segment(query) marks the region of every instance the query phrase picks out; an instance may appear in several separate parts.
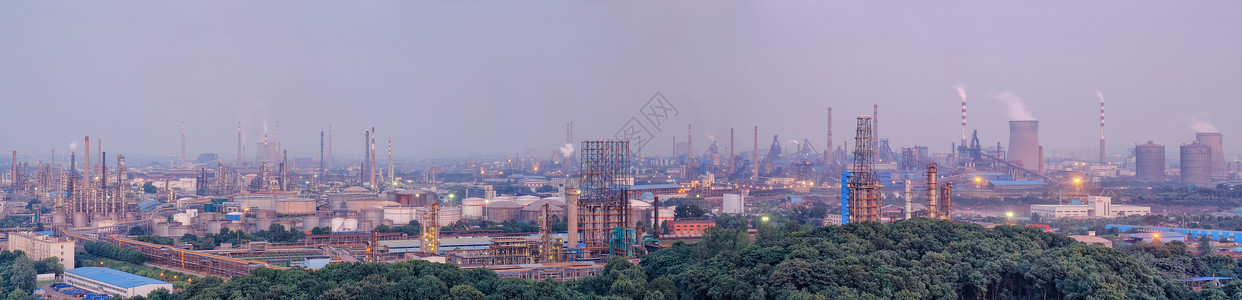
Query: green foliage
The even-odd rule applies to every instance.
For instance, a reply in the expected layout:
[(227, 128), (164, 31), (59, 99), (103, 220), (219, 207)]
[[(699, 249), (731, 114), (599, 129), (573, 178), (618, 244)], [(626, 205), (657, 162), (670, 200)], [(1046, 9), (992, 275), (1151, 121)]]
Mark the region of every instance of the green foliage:
[(332, 228), (324, 226), (326, 227), (316, 227), (312, 228), (311, 233), (311, 234), (315, 235), (330, 234), (332, 233), (331, 229)]
[[(175, 241), (171, 238), (152, 235), (141, 235), (134, 238), (134, 240), (153, 244), (165, 245), (172, 246)], [(138, 226), (133, 228), (139, 228)]]
[(144, 227), (140, 226), (134, 226), (129, 228), (128, 235), (133, 236), (138, 236), (149, 235), (150, 233)]
[(62, 274), (64, 270), (63, 265), (59, 262), (59, 258), (55, 257), (49, 257), (42, 260), (34, 262), (34, 266), (38, 274), (47, 274), (51, 273), (58, 274)]
[(698, 206), (693, 204), (688, 204), (686, 205), (678, 205), (674, 210), (674, 214), (675, 218), (698, 218), (703, 217), (707, 211)]
[(305, 233), (299, 230), (293, 229), (286, 230), (284, 226), (280, 224), (271, 224), (267, 230), (265, 231), (256, 232), (255, 236), (260, 236), (270, 242), (277, 243), (290, 243), (299, 241), (305, 237)]
[(147, 181), (142, 187), (144, 193), (149, 194), (154, 194), (158, 193), (158, 188), (151, 181)]
[(146, 256), (138, 250), (132, 249), (128, 249), (112, 244), (100, 242), (92, 242), (88, 241), (82, 246), (86, 253), (102, 257), (138, 264), (143, 264), (146, 260)]
[(36, 278), (37, 272), (33, 261), (24, 255), (17, 257), (7, 275), (13, 288), (25, 291), (33, 291), (36, 286)]

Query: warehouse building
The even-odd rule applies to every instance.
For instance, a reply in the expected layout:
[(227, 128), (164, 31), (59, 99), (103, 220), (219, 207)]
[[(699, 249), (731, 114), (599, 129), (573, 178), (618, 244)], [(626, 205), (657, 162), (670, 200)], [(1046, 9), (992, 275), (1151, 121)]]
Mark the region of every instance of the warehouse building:
[(1030, 205), (1030, 212), (1046, 218), (1094, 218), (1115, 217), (1137, 215), (1147, 215), (1151, 213), (1150, 207), (1129, 205), (1115, 205), (1111, 203), (1111, 197), (1095, 196), (1089, 196), (1087, 204), (1045, 205)]
[(81, 289), (93, 292), (120, 296), (126, 298), (138, 296), (146, 296), (150, 293), (159, 289), (173, 290), (173, 284), (109, 268), (99, 267), (84, 267), (64, 271), (64, 282)]

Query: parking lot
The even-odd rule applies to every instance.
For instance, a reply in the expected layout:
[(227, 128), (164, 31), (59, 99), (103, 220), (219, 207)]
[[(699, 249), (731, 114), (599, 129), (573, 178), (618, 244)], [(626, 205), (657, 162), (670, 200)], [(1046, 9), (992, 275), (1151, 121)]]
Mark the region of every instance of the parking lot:
[(71, 287), (67, 288), (63, 288), (59, 292), (56, 287), (67, 286), (65, 283), (51, 283), (40, 287), (43, 291), (43, 297), (46, 299), (82, 299), (99, 300), (110, 299), (110, 296), (94, 294)]

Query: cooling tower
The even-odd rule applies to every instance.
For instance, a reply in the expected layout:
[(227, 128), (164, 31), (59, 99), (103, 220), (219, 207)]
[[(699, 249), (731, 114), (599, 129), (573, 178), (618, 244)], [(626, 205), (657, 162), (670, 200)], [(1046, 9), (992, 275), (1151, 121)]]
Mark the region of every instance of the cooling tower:
[(1180, 149), (1180, 169), (1182, 180), (1187, 184), (1199, 185), (1211, 183), (1212, 167), (1211, 162), (1213, 153), (1211, 147), (1196, 141), (1191, 144), (1182, 145)]
[(1225, 170), (1226, 168), (1223, 153), (1222, 133), (1196, 133), (1196, 141), (1201, 144), (1211, 147), (1211, 177), (1216, 178), (1221, 178), (1225, 177)]
[(1149, 141), (1145, 144), (1136, 145), (1135, 151), (1136, 161), (1136, 179), (1143, 181), (1160, 181), (1164, 180), (1166, 159), (1165, 152), (1165, 146)]
[(1040, 171), (1042, 162), (1040, 160), (1040, 147), (1038, 139), (1038, 120), (1019, 120), (1017, 121), (1010, 121), (1010, 141), (1006, 160), (1021, 162), (1024, 168), (1033, 171)]

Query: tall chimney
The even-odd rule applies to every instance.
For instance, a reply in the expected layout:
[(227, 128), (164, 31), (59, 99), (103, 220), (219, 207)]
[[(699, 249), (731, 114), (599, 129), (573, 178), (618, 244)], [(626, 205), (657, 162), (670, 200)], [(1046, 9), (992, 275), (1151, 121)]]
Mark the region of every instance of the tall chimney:
[(327, 168), (330, 169), (334, 168), (333, 140), (333, 133), (332, 124), (329, 124), (328, 135), (328, 150), (327, 154), (328, 158), (328, 164)]
[(84, 161), (84, 177), (86, 186), (90, 186), (92, 175), (92, 166), (90, 163), (90, 142), (89, 135), (85, 137)]
[(365, 128), (364, 131), (364, 158), (361, 167), (359, 171), (360, 186), (365, 186), (365, 183), (361, 183), (367, 179), (366, 175), (368, 171), (368, 166), (370, 162), (370, 148), (371, 132), (369, 128)]
[(565, 195), (567, 200), (568, 218), (568, 228), (567, 230), (568, 244), (571, 249), (579, 249), (578, 236), (579, 235), (578, 230), (579, 221), (578, 210), (578, 204), (579, 192), (577, 188), (572, 186), (565, 188)]
[[(961, 124), (961, 139), (960, 143), (964, 148), (967, 144), (967, 103), (966, 99), (963, 94), (961, 106), (962, 115)], [(956, 153), (956, 149), (952, 150)]]
[(391, 151), (392, 150), (391, 139), (389, 139), (387, 146), (387, 155), (388, 173), (387, 178), (388, 176), (387, 182), (394, 182), (395, 180)]
[(905, 219), (912, 219), (912, 183), (911, 179), (907, 177), (905, 180)]
[(127, 208), (126, 203), (126, 192), (127, 190), (124, 184), (124, 178), (126, 175), (126, 169), (123, 155), (117, 155), (117, 177), (116, 191), (114, 195), (115, 202), (118, 206), (119, 215), (123, 218)]
[(926, 210), (928, 218), (936, 219), (939, 217), (938, 210), (939, 205), (937, 199), (939, 191), (937, 180), (937, 172), (938, 172), (936, 163), (930, 163), (926, 173), (928, 179), (927, 180), (926, 193), (927, 197)]
[(759, 171), (758, 148), (758, 131), (757, 124), (754, 128), (754, 146), (752, 156), (753, 154), (753, 159), (752, 163), (754, 167), (753, 168), (753, 179), (757, 181), (759, 178)]
[(1100, 150), (1099, 157), (1101, 165), (1107, 163), (1106, 157), (1105, 128), (1105, 110), (1104, 101), (1102, 97), (1100, 99)]
[(1021, 162), (1025, 169), (1038, 172), (1041, 168), (1040, 153), (1040, 147), (1038, 139), (1038, 120), (1015, 120), (1010, 122), (1010, 138), (1006, 160)]
[(10, 176), (12, 177), (11, 182), (11, 192), (16, 192), (17, 172), (17, 164), (16, 160), (17, 152), (14, 150), (12, 153), (12, 161), (11, 159), (12, 166), (12, 170)]
[(734, 151), (735, 147), (734, 138), (734, 128), (730, 128), (730, 143), (729, 150), (730, 148), (729, 165), (729, 174), (731, 175), (736, 172)]
[(692, 125), (688, 125), (688, 137), (687, 141), (688, 145), (687, 158), (687, 162), (691, 162), (694, 157), (693, 144), (693, 134)]
[(184, 120), (181, 124), (181, 140), (180, 163), (183, 167), (187, 165), (186, 148), (186, 141), (185, 124)]
[(375, 141), (375, 130), (372, 126), (371, 131), (370, 152), (370, 160), (369, 164), (370, 172), (370, 182), (372, 189), (376, 189), (378, 186), (376, 180), (376, 169), (375, 162), (376, 164)]
[(325, 144), (324, 142), (325, 134), (322, 130), (321, 133), (321, 142), (319, 171), (321, 173), (325, 171), (326, 171), (325, 166)]

